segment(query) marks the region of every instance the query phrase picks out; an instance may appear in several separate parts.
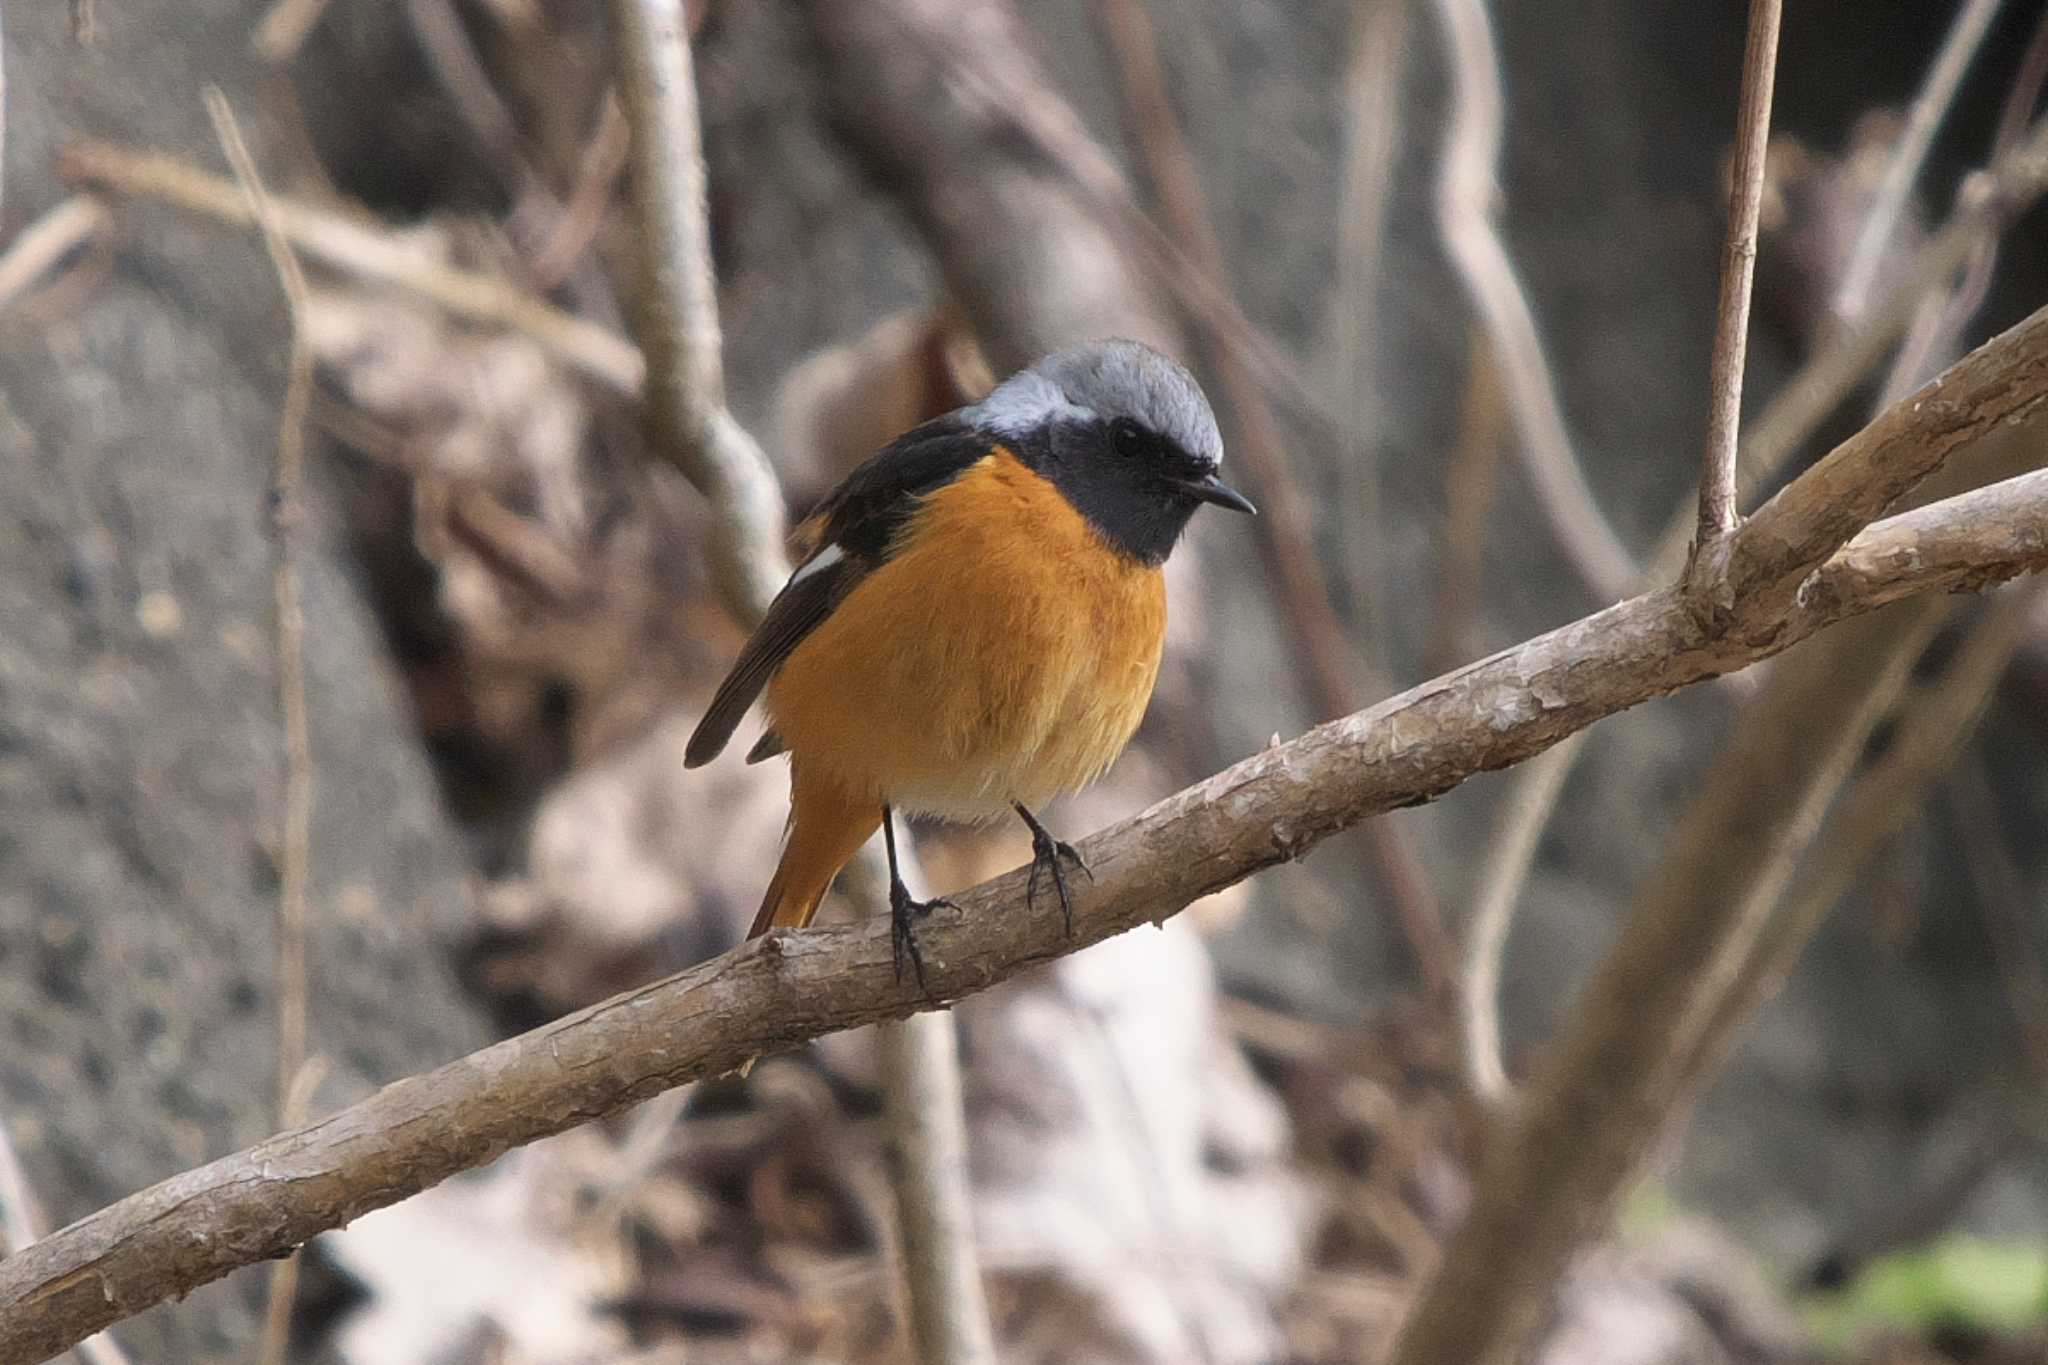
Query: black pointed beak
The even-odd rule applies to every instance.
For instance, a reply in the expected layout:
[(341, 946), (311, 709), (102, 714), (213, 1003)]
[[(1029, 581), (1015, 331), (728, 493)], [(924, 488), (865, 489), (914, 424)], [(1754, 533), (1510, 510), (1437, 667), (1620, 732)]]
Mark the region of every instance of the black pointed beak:
[(1240, 512), (1256, 515), (1257, 508), (1250, 500), (1221, 481), (1215, 474), (1211, 473), (1200, 478), (1182, 481), (1176, 485), (1183, 491), (1201, 501)]

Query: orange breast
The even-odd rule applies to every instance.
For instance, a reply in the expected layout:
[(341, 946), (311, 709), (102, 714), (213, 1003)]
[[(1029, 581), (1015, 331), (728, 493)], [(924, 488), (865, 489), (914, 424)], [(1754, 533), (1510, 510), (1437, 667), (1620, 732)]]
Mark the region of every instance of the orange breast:
[(1113, 552), (1049, 482), (1000, 449), (926, 499), (891, 558), (868, 578), (794, 651), (767, 688), (767, 708), (793, 759), (809, 773), (908, 810), (968, 821), (1002, 814), (1013, 799), (1031, 806), (1093, 780), (1123, 750), (1143, 715), (1156, 679), (1167, 616), (1162, 574)]

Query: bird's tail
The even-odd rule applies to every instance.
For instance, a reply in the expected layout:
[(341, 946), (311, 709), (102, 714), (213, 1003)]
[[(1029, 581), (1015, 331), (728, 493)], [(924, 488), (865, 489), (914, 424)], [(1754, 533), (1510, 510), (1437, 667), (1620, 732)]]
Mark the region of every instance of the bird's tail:
[(748, 937), (758, 937), (772, 928), (800, 928), (808, 926), (837, 873), (879, 826), (882, 808), (872, 797), (860, 798), (832, 784), (807, 781), (800, 765), (793, 764), (790, 826), (783, 853)]

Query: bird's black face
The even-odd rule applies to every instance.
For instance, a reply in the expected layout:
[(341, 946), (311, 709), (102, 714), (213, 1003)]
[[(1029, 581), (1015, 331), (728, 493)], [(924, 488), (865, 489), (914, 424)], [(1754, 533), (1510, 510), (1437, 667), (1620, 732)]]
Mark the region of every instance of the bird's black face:
[(1193, 455), (1176, 442), (1128, 416), (1056, 421), (1034, 438), (1015, 443), (1020, 459), (1048, 478), (1115, 549), (1149, 566), (1163, 563), (1197, 508), (1204, 502), (1249, 513), (1255, 510), (1251, 503), (1220, 480), (1216, 463)]

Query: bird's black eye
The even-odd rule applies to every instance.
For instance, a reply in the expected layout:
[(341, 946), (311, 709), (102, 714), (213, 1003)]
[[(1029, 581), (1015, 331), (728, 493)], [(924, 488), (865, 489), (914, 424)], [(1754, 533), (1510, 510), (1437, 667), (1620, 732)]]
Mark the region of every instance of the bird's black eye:
[(1111, 425), (1111, 444), (1117, 454), (1127, 459), (1135, 458), (1143, 454), (1148, 444), (1145, 432), (1136, 422), (1128, 418), (1118, 418)]

